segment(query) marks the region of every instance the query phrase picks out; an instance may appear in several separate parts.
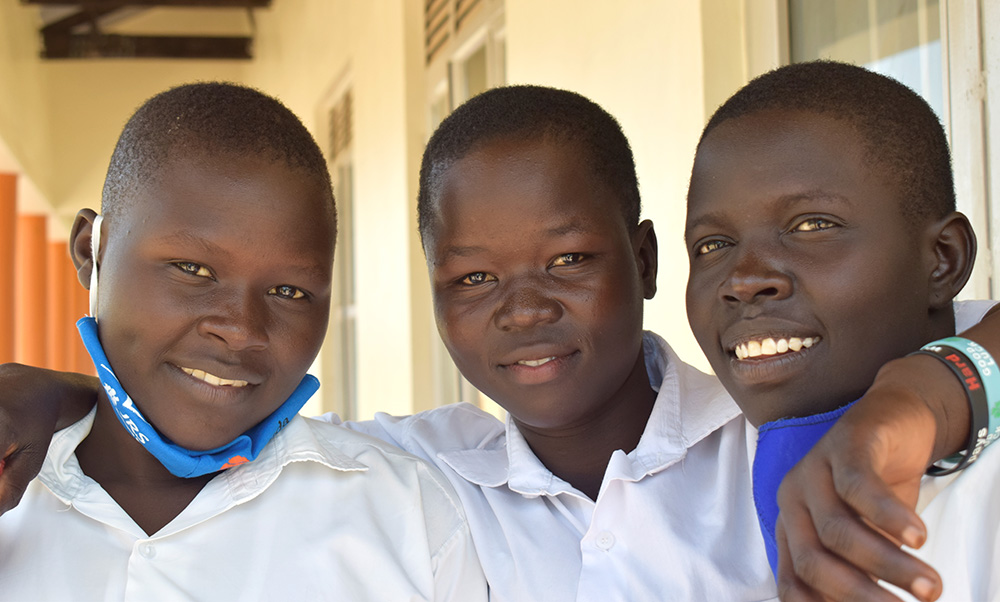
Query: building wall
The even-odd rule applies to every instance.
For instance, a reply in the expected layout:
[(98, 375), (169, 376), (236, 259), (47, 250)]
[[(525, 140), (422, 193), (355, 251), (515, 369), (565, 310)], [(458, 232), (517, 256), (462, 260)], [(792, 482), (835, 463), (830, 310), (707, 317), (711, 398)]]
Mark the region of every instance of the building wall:
[(52, 208), (46, 201), (49, 192), (37, 186), (48, 182), (51, 165), (51, 143), (47, 113), (47, 94), (46, 81), (38, 55), (36, 11), (28, 11), (11, 0), (0, 0), (0, 171), (19, 173), (18, 188), (22, 210), (43, 212)]

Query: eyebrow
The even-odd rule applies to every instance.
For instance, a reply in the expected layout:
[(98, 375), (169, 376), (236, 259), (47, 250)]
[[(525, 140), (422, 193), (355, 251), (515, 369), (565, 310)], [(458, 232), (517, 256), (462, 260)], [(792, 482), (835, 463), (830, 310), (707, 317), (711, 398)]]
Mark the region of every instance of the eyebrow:
[(163, 243), (186, 245), (193, 245), (201, 248), (208, 253), (215, 254), (221, 254), (229, 257), (231, 253), (209, 240), (184, 231), (182, 231), (163, 236), (158, 240)]
[[(784, 195), (777, 199), (777, 204), (783, 209), (794, 206), (799, 203), (811, 201), (818, 201), (827, 202), (840, 205), (846, 205), (851, 202), (845, 197), (827, 192), (818, 190)], [(687, 222), (685, 228), (685, 239), (688, 230), (701, 226), (709, 226), (725, 224), (726, 220), (724, 220), (719, 212), (709, 212), (692, 221)]]

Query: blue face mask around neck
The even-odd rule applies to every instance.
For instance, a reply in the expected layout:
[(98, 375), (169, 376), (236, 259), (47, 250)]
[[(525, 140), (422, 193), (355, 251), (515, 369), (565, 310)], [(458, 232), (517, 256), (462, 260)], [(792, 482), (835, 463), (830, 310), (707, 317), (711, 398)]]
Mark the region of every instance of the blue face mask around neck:
[(99, 339), (96, 319), (92, 317), (83, 317), (76, 323), (84, 344), (94, 363), (99, 377), (111, 406), (123, 427), (174, 475), (183, 478), (192, 478), (212, 473), (254, 460), (265, 446), (294, 416), (319, 387), (319, 379), (307, 374), (289, 398), (267, 418), (226, 445), (208, 451), (195, 451), (184, 448), (163, 437), (143, 416), (120, 384), (111, 367)]
[(777, 492), (784, 477), (816, 444), (851, 406), (852, 403), (832, 411), (820, 414), (798, 418), (788, 418), (766, 423), (759, 428), (756, 451), (753, 462), (752, 475), (753, 497), (769, 563), (773, 574), (777, 577), (777, 546), (775, 530), (778, 513)]

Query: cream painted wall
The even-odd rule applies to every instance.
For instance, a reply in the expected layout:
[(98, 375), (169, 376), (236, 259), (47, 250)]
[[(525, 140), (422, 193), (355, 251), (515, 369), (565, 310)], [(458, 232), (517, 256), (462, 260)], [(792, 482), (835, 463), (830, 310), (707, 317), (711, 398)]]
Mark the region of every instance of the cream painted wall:
[(47, 91), (38, 55), (37, 26), (37, 10), (30, 10), (10, 1), (0, 1), (0, 171), (19, 173), (19, 208), (23, 212), (44, 213), (51, 209), (46, 200), (47, 191), (43, 189), (51, 171), (50, 136), (46, 108)]
[(49, 185), (50, 199), (67, 234), (75, 213), (82, 207), (99, 208), (102, 188), (109, 160), (119, 133), (129, 117), (146, 99), (172, 86), (199, 80), (240, 80), (244, 67), (241, 63), (228, 61), (192, 61), (66, 60), (43, 63), (43, 72), (48, 82), (48, 119), (51, 130), (52, 145), (49, 151), (55, 168)]
[(687, 324), (684, 299), (688, 260), (682, 240), (686, 191), (695, 146), (705, 119), (701, 10), (698, 2), (647, 1), (614, 3), (565, 0), (506, 0), (507, 70), (509, 83), (535, 83), (573, 89), (596, 101), (618, 118), (633, 147), (643, 201), (643, 216), (654, 221), (659, 243), (658, 295), (646, 303), (645, 325), (667, 338), (683, 358), (708, 368)]

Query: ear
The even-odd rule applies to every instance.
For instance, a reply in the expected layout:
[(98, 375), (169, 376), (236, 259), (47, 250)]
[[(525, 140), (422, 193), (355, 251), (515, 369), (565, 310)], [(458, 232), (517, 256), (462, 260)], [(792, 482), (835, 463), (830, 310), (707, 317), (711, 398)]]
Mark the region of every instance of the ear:
[(654, 297), (656, 291), (657, 259), (658, 247), (652, 221), (644, 220), (637, 227), (632, 237), (633, 252), (643, 285), (644, 299), (650, 299)]
[(91, 240), (93, 224), (97, 216), (96, 212), (91, 209), (82, 209), (78, 213), (74, 221), (70, 234), (69, 243), (71, 258), (77, 270), (78, 279), (82, 286), (89, 290), (91, 273), (94, 265), (94, 259), (92, 255)]
[(976, 254), (976, 237), (966, 216), (958, 212), (953, 212), (929, 226), (928, 237), (932, 267), (929, 284), (929, 301), (931, 309), (941, 309), (950, 306), (953, 299), (967, 283), (972, 271)]

